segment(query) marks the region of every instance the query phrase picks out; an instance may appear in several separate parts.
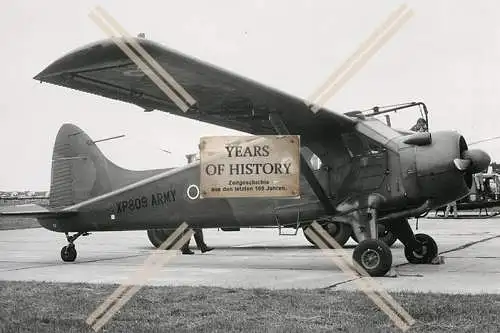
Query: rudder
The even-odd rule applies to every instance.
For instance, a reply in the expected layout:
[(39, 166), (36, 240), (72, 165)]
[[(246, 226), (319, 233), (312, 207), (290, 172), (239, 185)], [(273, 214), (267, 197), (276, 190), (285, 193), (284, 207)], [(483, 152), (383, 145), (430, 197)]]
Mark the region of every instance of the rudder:
[(89, 199), (106, 193), (169, 169), (160, 169), (141, 171), (126, 170), (117, 166), (106, 158), (94, 142), (83, 130), (72, 124), (63, 124), (56, 137), (52, 159), (52, 168), (49, 201), (50, 208), (59, 209), (70, 206)]

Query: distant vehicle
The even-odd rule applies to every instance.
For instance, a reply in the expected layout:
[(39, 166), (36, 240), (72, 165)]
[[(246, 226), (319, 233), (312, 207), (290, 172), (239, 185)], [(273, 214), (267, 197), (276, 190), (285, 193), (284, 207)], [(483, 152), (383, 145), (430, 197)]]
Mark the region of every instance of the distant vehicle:
[[(479, 209), (479, 217), (484, 209), (487, 216), (488, 214), (487, 208), (500, 207), (500, 174), (494, 173), (475, 173), (472, 178), (472, 185), (469, 194), (463, 198), (457, 201), (457, 211), (470, 211)], [(440, 211), (445, 211), (446, 205), (436, 209), (436, 214)]]

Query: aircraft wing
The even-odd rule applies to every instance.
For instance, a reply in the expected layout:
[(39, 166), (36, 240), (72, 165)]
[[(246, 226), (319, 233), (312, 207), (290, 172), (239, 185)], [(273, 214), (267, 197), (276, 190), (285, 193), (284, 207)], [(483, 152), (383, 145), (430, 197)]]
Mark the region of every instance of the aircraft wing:
[[(302, 143), (317, 139), (326, 139), (331, 135), (352, 129), (356, 122), (354, 119), (322, 108), (316, 114), (311, 111), (305, 101), (277, 90), (165, 47), (157, 43), (141, 38), (134, 38), (138, 43), (193, 97), (196, 103), (189, 111), (183, 112), (154, 84), (150, 78), (140, 71), (132, 60), (110, 39), (100, 41), (75, 50), (55, 61), (33, 78), (38, 80), (138, 105), (145, 110), (155, 109), (181, 116), (257, 135), (277, 134), (269, 120), (269, 112), (278, 113), (291, 134), (300, 134)], [(300, 80), (300, 77), (294, 77), (291, 70), (290, 80)]]
[(77, 211), (53, 211), (39, 205), (33, 204), (26, 204), (24, 205), (19, 205), (3, 207), (0, 211), (0, 218), (4, 217), (14, 216), (21, 217), (46, 218), (67, 217), (77, 214)]

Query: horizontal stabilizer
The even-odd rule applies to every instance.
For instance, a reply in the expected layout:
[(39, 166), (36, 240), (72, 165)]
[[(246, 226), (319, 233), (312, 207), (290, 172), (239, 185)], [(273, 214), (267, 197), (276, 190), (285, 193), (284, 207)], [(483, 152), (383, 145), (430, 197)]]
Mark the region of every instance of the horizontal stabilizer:
[(14, 206), (6, 207), (0, 210), (0, 217), (15, 216), (22, 217), (41, 218), (45, 218), (70, 217), (78, 213), (75, 211), (58, 211), (50, 210), (44, 207), (34, 204), (27, 204), (25, 205), (18, 205)]

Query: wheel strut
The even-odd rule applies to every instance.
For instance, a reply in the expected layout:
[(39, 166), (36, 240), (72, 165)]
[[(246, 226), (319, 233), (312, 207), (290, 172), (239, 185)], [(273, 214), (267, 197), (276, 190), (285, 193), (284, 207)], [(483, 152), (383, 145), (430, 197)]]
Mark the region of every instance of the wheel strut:
[(68, 243), (73, 244), (75, 240), (81, 236), (86, 236), (90, 234), (87, 232), (79, 232), (71, 236), (70, 236), (68, 232), (65, 233)]
[(414, 234), (407, 219), (403, 220), (390, 221), (390, 229), (405, 246), (405, 256), (410, 263), (417, 264), (430, 264), (434, 258), (438, 255), (438, 247), (433, 238), (425, 234)]
[(86, 236), (90, 233), (86, 232), (79, 232), (75, 234), (70, 236), (68, 232), (65, 233), (67, 240), (69, 244), (68, 245), (63, 247), (60, 252), (62, 260), (66, 262), (72, 262), (76, 259), (77, 253), (74, 243), (78, 237), (82, 236)]
[(417, 251), (422, 248), (422, 244), (417, 240), (413, 231), (407, 219), (402, 220), (392, 220), (388, 222), (389, 230), (393, 232), (396, 237), (402, 242), (404, 246), (412, 249)]

